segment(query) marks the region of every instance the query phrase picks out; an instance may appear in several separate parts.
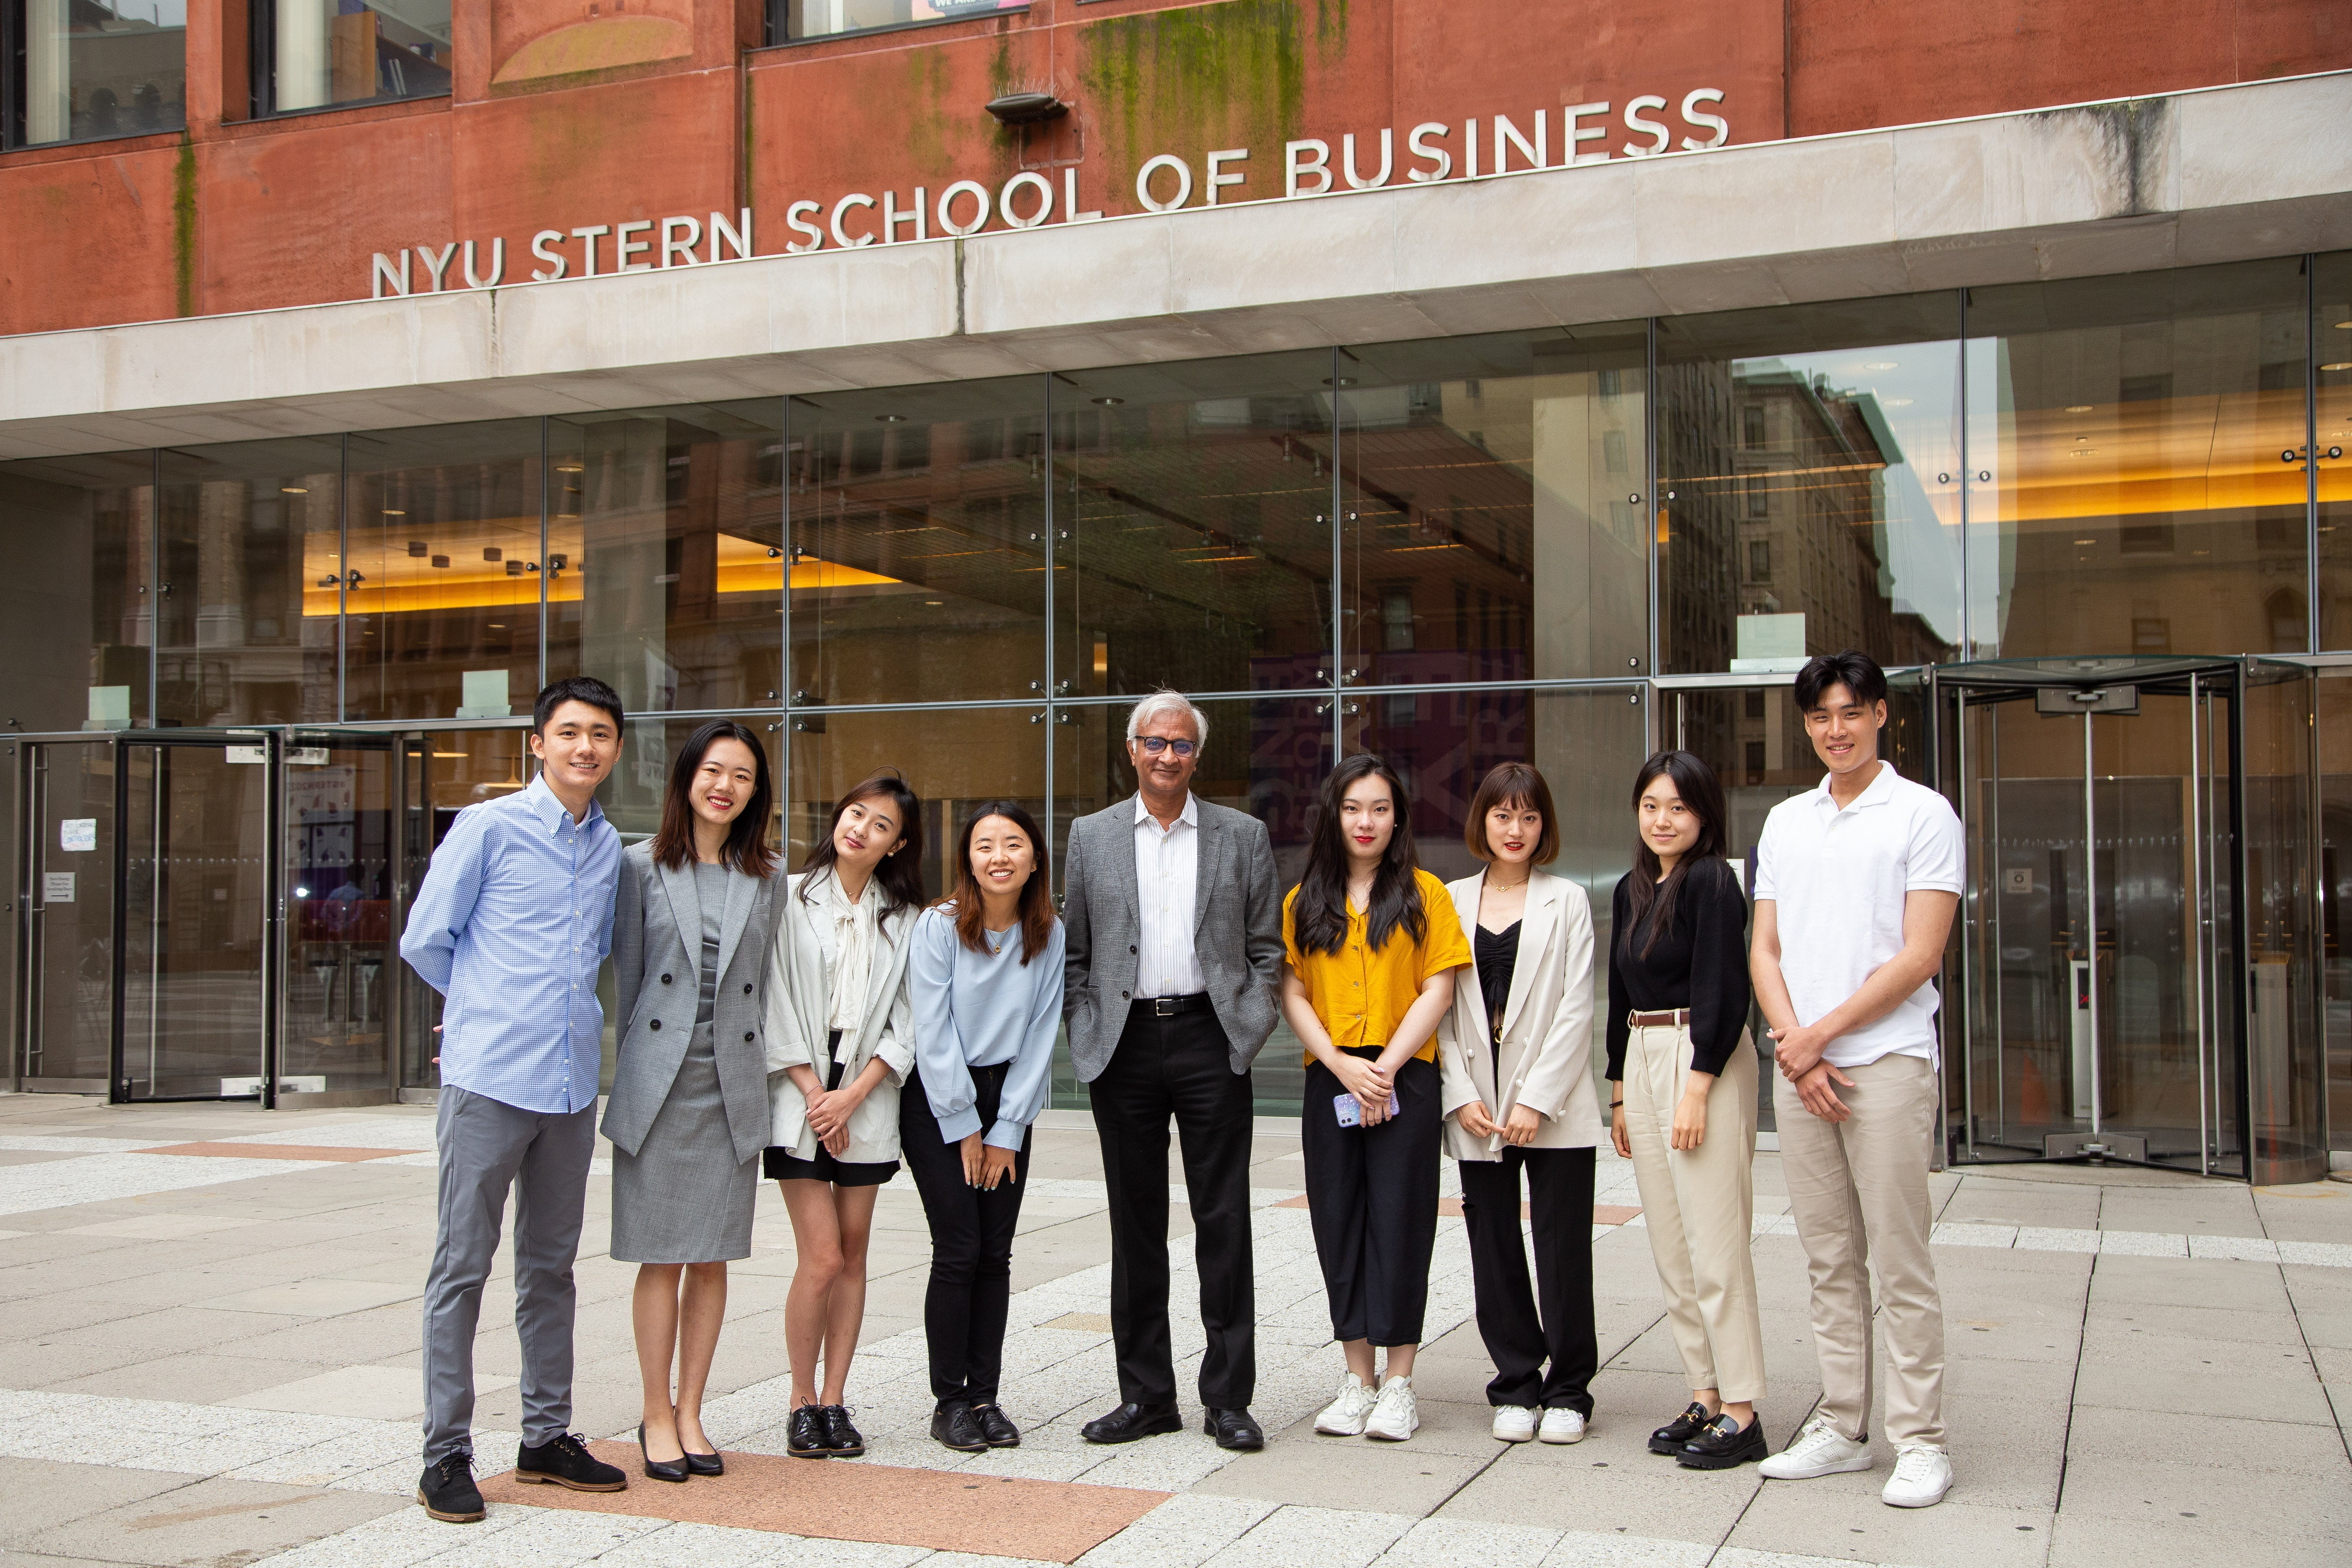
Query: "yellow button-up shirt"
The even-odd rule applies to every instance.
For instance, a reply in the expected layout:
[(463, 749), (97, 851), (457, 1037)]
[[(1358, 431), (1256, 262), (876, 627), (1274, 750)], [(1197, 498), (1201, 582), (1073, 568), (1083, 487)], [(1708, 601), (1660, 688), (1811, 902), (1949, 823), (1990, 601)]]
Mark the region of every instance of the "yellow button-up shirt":
[[(1368, 945), (1366, 914), (1349, 906), (1347, 939), (1337, 952), (1302, 952), (1295, 931), (1293, 916), (1297, 888), (1285, 900), (1283, 929), (1288, 963), (1299, 978), (1315, 1012), (1339, 1048), (1385, 1047), (1431, 975), (1473, 963), (1473, 955), (1444, 884), (1427, 871), (1415, 870), (1415, 884), (1424, 917), (1424, 936), (1417, 944), (1402, 927), (1376, 952)], [(1422, 1060), (1436, 1059), (1434, 1033), (1414, 1055)]]

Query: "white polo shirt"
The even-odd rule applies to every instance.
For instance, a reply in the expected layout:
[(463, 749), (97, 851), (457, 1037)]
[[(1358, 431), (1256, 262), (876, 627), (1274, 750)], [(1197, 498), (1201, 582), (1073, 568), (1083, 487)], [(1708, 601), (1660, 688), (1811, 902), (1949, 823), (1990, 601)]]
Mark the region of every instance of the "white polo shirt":
[[(1853, 995), (1875, 971), (1901, 952), (1906, 894), (1913, 890), (1962, 891), (1963, 847), (1961, 826), (1950, 805), (1938, 793), (1900, 776), (1893, 765), (1881, 760), (1876, 776), (1850, 806), (1837, 807), (1826, 777), (1816, 790), (1784, 801), (1770, 811), (1759, 844), (1753, 898), (1775, 901), (1783, 975), (1801, 1025), (1814, 1023)], [(1823, 1056), (1832, 1066), (1852, 1068), (1897, 1052), (1936, 1060), (1937, 992), (1930, 980), (1874, 1024), (1834, 1039)]]

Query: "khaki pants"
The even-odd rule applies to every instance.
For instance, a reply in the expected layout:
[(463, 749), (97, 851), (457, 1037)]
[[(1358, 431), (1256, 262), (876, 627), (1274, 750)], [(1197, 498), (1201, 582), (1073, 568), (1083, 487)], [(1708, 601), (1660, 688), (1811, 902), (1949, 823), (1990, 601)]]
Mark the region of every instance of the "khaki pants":
[(1674, 1117), (1693, 1049), (1686, 1026), (1659, 1026), (1631, 1030), (1622, 1077), (1629, 1142), (1643, 1215), (1674, 1337), (1693, 1391), (1715, 1388), (1727, 1403), (1759, 1399), (1765, 1390), (1764, 1359), (1751, 1251), (1758, 1057), (1745, 1035), (1708, 1093), (1706, 1131), (1699, 1148), (1680, 1152), (1670, 1148)]
[(1873, 1402), (1873, 1309), (1870, 1271), (1874, 1265), (1891, 1376), (1885, 1398), (1885, 1432), (1896, 1444), (1944, 1445), (1940, 1402), (1945, 1345), (1940, 1298), (1929, 1248), (1931, 1224), (1928, 1171), (1937, 1106), (1935, 1069), (1924, 1058), (1892, 1054), (1866, 1066), (1839, 1069), (1853, 1086), (1832, 1085), (1850, 1113), (1844, 1122), (1825, 1122), (1809, 1111), (1785, 1077), (1776, 1082), (1775, 1101), (1783, 1168), (1793, 1219), (1809, 1263), (1811, 1321), (1823, 1390), (1822, 1408), (1845, 1437), (1865, 1437)]

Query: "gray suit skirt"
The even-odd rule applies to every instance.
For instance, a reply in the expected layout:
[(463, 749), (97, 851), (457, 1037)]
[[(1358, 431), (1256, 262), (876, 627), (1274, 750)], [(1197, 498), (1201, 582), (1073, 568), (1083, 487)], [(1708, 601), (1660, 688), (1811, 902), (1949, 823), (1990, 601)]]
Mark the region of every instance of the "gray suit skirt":
[(707, 1263), (749, 1258), (761, 1159), (737, 1162), (714, 1057), (712, 1026), (698, 1026), (676, 1079), (636, 1156), (614, 1148), (611, 1256), (615, 1261), (660, 1264)]

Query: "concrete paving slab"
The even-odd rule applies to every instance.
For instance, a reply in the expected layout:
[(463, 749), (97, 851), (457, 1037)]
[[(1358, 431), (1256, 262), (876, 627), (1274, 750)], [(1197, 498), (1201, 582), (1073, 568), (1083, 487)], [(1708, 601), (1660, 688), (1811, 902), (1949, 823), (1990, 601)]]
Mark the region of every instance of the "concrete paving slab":
[(214, 1308), (293, 1316), (331, 1317), (421, 1297), (422, 1279), (396, 1284), (334, 1279), (310, 1279), (215, 1297), (204, 1304)]
[(252, 1559), (340, 1531), (400, 1507), (390, 1500), (348, 1491), (296, 1488), (212, 1478), (123, 1503), (113, 1508), (29, 1532), (23, 1542), (26, 1551), (125, 1563), (163, 1564)]
[(0, 1493), (9, 1499), (5, 1510), (0, 1511), (0, 1547), (16, 1548), (43, 1531), (192, 1485), (204, 1478), (192, 1475), (68, 1463), (24, 1458), (0, 1458)]
[(2078, 1405), (2193, 1416), (2211, 1415), (2329, 1427), (2336, 1423), (2323, 1386), (2308, 1370), (2303, 1376), (2256, 1377), (2236, 1374), (2210, 1374), (2166, 1366), (2159, 1375), (2150, 1375), (2148, 1368), (2105, 1364), (2084, 1366), (2076, 1382), (2074, 1397)]
[(2047, 1510), (2022, 1511), (1978, 1500), (1969, 1472), (1958, 1469), (1953, 1490), (1939, 1506), (1923, 1510), (1889, 1508), (1879, 1498), (1889, 1469), (1798, 1482), (1767, 1482), (1725, 1544), (1748, 1551), (1790, 1553), (1815, 1560), (1844, 1558), (1873, 1563), (1900, 1563), (1923, 1568), (2042, 1568), (2047, 1549)]

